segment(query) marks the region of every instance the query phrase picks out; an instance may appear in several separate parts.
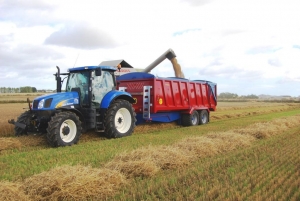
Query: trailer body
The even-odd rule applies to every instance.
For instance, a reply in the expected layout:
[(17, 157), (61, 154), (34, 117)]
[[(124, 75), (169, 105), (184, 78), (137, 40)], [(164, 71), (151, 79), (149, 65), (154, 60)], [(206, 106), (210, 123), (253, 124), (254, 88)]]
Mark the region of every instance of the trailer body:
[(191, 115), (196, 110), (200, 116), (201, 111), (205, 110), (209, 116), (210, 111), (215, 111), (217, 103), (216, 95), (217, 93), (217, 85), (213, 82), (202, 80), (194, 80), (194, 81), (182, 78), (169, 78), (157, 77), (152, 74), (141, 72), (137, 72), (133, 73), (128, 73), (117, 78), (117, 90), (128, 92), (134, 98), (135, 102), (133, 106), (137, 115), (137, 124), (149, 121), (163, 122), (180, 121), (183, 115)]

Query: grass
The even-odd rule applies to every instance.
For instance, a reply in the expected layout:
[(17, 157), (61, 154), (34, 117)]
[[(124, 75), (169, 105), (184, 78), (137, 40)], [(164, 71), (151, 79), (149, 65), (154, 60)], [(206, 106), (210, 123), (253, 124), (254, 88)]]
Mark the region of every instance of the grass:
[[(12, 133), (6, 133), (0, 137), (0, 194), (9, 195), (8, 200), (13, 199), (12, 195), (21, 197), (16, 200), (91, 199), (136, 200), (266, 200), (299, 200), (299, 172), (300, 166), (299, 159), (299, 128), (289, 125), (299, 118), (300, 108), (298, 104), (269, 103), (263, 106), (254, 104), (236, 105), (232, 103), (224, 103), (223, 107), (219, 106), (220, 110), (212, 114), (220, 117), (211, 120), (210, 124), (194, 127), (181, 127), (171, 124), (166, 124), (138, 126), (133, 135), (125, 138), (108, 140), (93, 132), (83, 134), (78, 145), (56, 149), (48, 147), (44, 136), (32, 136), (13, 137)], [(124, 182), (117, 183), (107, 190), (94, 187), (100, 184), (90, 180), (95, 191), (89, 190), (91, 186), (84, 184), (85, 188), (81, 186), (77, 191), (68, 190), (67, 186), (83, 184), (87, 175), (96, 173), (101, 176), (97, 180), (102, 183), (101, 178), (106, 176), (100, 173), (103, 169), (125, 178)], [(38, 194), (35, 190), (42, 186), (49, 190), (47, 195)], [(17, 113), (16, 104), (12, 104), (10, 110)], [(71, 174), (64, 173), (65, 177), (59, 176), (64, 171)], [(275, 194), (272, 189), (281, 189)], [(0, 196), (1, 201), (7, 199)], [(240, 115), (248, 112), (249, 115)], [(231, 117), (221, 116), (227, 114)], [(22, 195), (14, 193), (19, 191)], [(73, 179), (78, 175), (78, 180)], [(290, 189), (287, 183), (291, 184)]]
[[(185, 138), (169, 145), (141, 147), (129, 152), (118, 154), (109, 162), (97, 168), (90, 168), (80, 165), (59, 167), (22, 179), (19, 193), (24, 194), (34, 200), (73, 199), (84, 199), (99, 198), (103, 199), (114, 195), (116, 200), (141, 200), (148, 199), (177, 200), (188, 199), (192, 200), (201, 198), (203, 200), (244, 200), (250, 196), (257, 200), (265, 200), (269, 197), (262, 197), (266, 191), (261, 191), (258, 183), (265, 179), (264, 173), (273, 168), (273, 163), (278, 164), (280, 156), (268, 150), (269, 146), (267, 142), (255, 143), (255, 139), (262, 139), (262, 137), (269, 139), (279, 139), (283, 140), (287, 138), (298, 143), (291, 145), (290, 141), (283, 143), (277, 142), (276, 149), (284, 147), (285, 153), (290, 153), (290, 148), (296, 156), (292, 155), (291, 159), (298, 157), (299, 137), (299, 129), (300, 115), (273, 120), (265, 123), (256, 123), (257, 131), (264, 135), (258, 136), (253, 134), (253, 125), (240, 129), (223, 132), (216, 132), (203, 135)], [(200, 161), (205, 161), (209, 163), (196, 166), (201, 169), (192, 173), (204, 174), (202, 180), (194, 180), (195, 175), (190, 182), (185, 178), (184, 183), (179, 179), (183, 174), (175, 174), (184, 169), (190, 171)], [(288, 179), (294, 184), (293, 189), (297, 189), (299, 180), (293, 180), (295, 172), (299, 175), (298, 166), (291, 171), (287, 167), (274, 172), (270, 171), (270, 177), (276, 175), (280, 181), (280, 174), (284, 177), (286, 173), (290, 173)], [(259, 146), (260, 148), (249, 152), (254, 154), (255, 162), (259, 164), (253, 168), (254, 162), (245, 158), (247, 154), (242, 153), (238, 157), (245, 157), (240, 161), (236, 154)], [(282, 197), (297, 200), (299, 188)], [(0, 184), (6, 192), (6, 187), (20, 184), (20, 182), (5, 182)], [(94, 185), (103, 182), (103, 176), (107, 186), (113, 186), (113, 188), (103, 189)], [(266, 163), (262, 162), (261, 152), (273, 156), (266, 159)], [(174, 174), (165, 177), (171, 170), (177, 170)], [(128, 177), (127, 181), (115, 183), (116, 181), (122, 181), (123, 177)], [(256, 167), (263, 167), (263, 170), (256, 171)], [(243, 165), (240, 169), (232, 164)], [(99, 171), (93, 178), (89, 175)], [(240, 188), (239, 193), (233, 186)], [(144, 188), (144, 191), (132, 188)], [(115, 195), (121, 189), (123, 193)], [(200, 193), (198, 186), (203, 187)], [(283, 168), (285, 163), (279, 163)], [(279, 135), (283, 138), (274, 138)], [(274, 183), (270, 182), (265, 182), (270, 185)], [(289, 187), (286, 181), (285, 188)], [(91, 193), (93, 189), (97, 193)], [(175, 186), (176, 191), (172, 192)], [(291, 133), (291, 137), (286, 136)], [(212, 162), (217, 159), (217, 163)], [(100, 175), (99, 180), (96, 175)], [(245, 181), (242, 186), (241, 181)], [(193, 193), (196, 189), (197, 194)]]
[[(231, 119), (219, 120), (206, 125), (193, 128), (194, 127), (184, 127), (184, 128), (159, 131), (145, 134), (141, 133), (135, 133), (131, 136), (126, 138), (108, 140), (99, 138), (98, 136), (97, 141), (86, 141), (74, 146), (55, 149), (50, 149), (44, 140), (43, 142), (44, 136), (30, 136), (29, 138), (45, 143), (41, 146), (31, 146), (2, 151), (0, 155), (0, 179), (6, 179), (10, 180), (23, 179), (34, 174), (39, 173), (60, 165), (76, 165), (74, 164), (90, 165), (93, 167), (98, 167), (109, 161), (116, 155), (126, 150), (129, 151), (145, 146), (154, 145), (169, 145), (181, 139), (192, 136), (199, 136), (212, 131), (218, 132), (235, 128), (241, 128), (254, 123), (271, 120), (275, 118), (284, 117), (295, 115), (300, 113), (300, 110), (293, 110), (291, 111), (287, 111), (262, 115), (254, 118), (252, 116), (236, 119)], [(28, 139), (27, 135), (20, 138), (13, 138), (21, 141)]]

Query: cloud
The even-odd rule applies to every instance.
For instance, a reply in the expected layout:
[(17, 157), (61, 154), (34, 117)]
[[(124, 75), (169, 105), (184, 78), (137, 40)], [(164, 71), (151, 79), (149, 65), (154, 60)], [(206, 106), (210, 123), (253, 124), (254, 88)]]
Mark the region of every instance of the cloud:
[(249, 54), (266, 54), (275, 52), (281, 49), (281, 47), (275, 47), (271, 45), (267, 46), (259, 46), (253, 47), (247, 50), (246, 53)]
[(31, 26), (40, 25), (51, 22), (53, 23), (54, 19), (52, 14), (57, 6), (52, 3), (49, 2), (51, 1), (39, 0), (40, 1), (32, 0), (28, 0), (24, 1), (20, 0), (9, 0), (5, 1), (0, 2), (0, 20), (3, 21), (10, 21), (15, 23), (20, 26)]
[(268, 64), (272, 65), (271, 66), (279, 67), (283, 66), (282, 65), (281, 61), (277, 58), (273, 58), (268, 60)]
[(243, 33), (246, 31), (239, 29), (225, 29), (224, 31), (223, 29), (222, 35), (225, 36), (233, 35)]
[[(183, 0), (147, 1), (129, 0), (125, 2), (116, 0), (107, 1), (99, 0), (74, 1), (70, 0), (26, 0), (0, 0), (0, 86), (31, 85), (41, 88), (55, 87), (55, 82), (52, 74), (56, 71), (55, 65), (61, 66), (61, 72), (66, 72), (68, 67), (90, 65), (96, 65), (105, 60), (124, 59), (132, 65), (138, 68), (144, 68), (169, 48), (173, 49), (182, 68), (187, 78), (211, 80), (218, 83), (219, 90), (228, 89), (235, 93), (244, 93), (246, 84), (251, 93), (270, 93), (280, 95), (278, 80), (284, 81), (293, 80), (293, 83), (299, 83), (300, 64), (299, 49), (300, 51), (299, 24), (295, 19), (299, 19), (300, 14), (297, 0), (276, 1), (266, 0), (254, 0), (250, 2), (245, 0)], [(153, 70), (153, 74), (161, 76), (173, 76), (174, 72), (170, 62), (166, 60)], [(263, 88), (262, 84), (272, 86), (277, 90), (269, 91)], [(299, 92), (293, 89), (288, 93), (299, 96)]]
[(61, 53), (56, 51), (51, 48), (46, 46), (36, 45), (23, 44), (10, 49), (7, 46), (3, 45), (0, 46), (1, 64), (2, 68), (9, 68), (20, 69), (24, 67), (29, 64), (34, 66), (39, 66), (41, 62), (50, 61), (52, 62), (56, 60), (64, 58), (64, 55)]
[(182, 2), (186, 2), (190, 4), (192, 6), (202, 6), (206, 4), (208, 4), (214, 1), (215, 0), (182, 0)]
[(55, 66), (59, 64), (61, 59), (65, 57), (62, 53), (58, 52), (50, 47), (40, 45), (20, 44), (12, 48), (7, 45), (1, 44), (0, 47), (1, 62), (0, 75), (0, 86), (12, 87), (29, 86), (34, 86), (40, 89), (46, 86), (52, 86), (48, 88), (55, 88), (53, 75), (56, 71)]
[(224, 59), (217, 57), (212, 61), (211, 61), (209, 65), (207, 66), (208, 68), (212, 67), (213, 68), (215, 66), (220, 66), (224, 64), (222, 60)]
[(295, 78), (287, 77), (285, 77), (279, 80), (278, 82), (279, 84), (286, 83), (293, 83), (297, 84), (295, 83), (299, 84), (300, 80), (300, 76), (299, 76)]
[(173, 35), (175, 37), (180, 35), (187, 34), (190, 32), (199, 31), (201, 31), (201, 29), (197, 28), (193, 29), (188, 29), (180, 31), (174, 32)]
[(293, 45), (293, 48), (298, 49), (300, 50), (300, 45)]
[(28, 9), (35, 10), (47, 10), (55, 8), (53, 7), (55, 6), (48, 1), (44, 0), (37, 0), (39, 1), (33, 0), (28, 0), (24, 1), (20, 0), (11, 0), (7, 1), (3, 1), (1, 5), (4, 11), (5, 10), (9, 9), (11, 11), (15, 9), (16, 11), (17, 9), (20, 10)]
[(224, 65), (220, 66), (213, 65), (215, 66), (208, 66), (204, 68), (199, 71), (199, 74), (203, 76), (210, 76), (226, 78), (228, 79), (247, 80), (252, 79), (250, 80), (257, 79), (258, 79), (262, 77), (261, 72), (257, 70), (244, 69), (236, 67), (237, 66), (226, 66)]
[(86, 24), (75, 24), (77, 25), (70, 26), (66, 26), (59, 30), (53, 33), (45, 40), (45, 44), (49, 44), (54, 45), (63, 46), (82, 49), (88, 49), (109, 48), (113, 48), (119, 46), (118, 42), (113, 39), (109, 34), (102, 30), (90, 26)]

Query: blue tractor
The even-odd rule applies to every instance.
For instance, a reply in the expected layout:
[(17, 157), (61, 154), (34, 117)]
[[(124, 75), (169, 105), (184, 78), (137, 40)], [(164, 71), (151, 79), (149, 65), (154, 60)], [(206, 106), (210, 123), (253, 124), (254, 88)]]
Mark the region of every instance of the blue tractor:
[[(132, 105), (135, 101), (128, 92), (116, 90), (116, 79), (114, 73), (117, 68), (109, 66), (86, 66), (84, 67), (70, 68), (68, 73), (64, 73), (60, 74), (60, 70), (57, 66), (57, 73), (55, 74), (57, 85), (57, 93), (45, 95), (35, 98), (32, 105), (28, 99), (29, 106), (29, 110), (25, 112), (18, 117), (17, 121), (9, 120), (10, 123), (15, 125), (15, 134), (18, 136), (30, 133), (45, 133), (49, 144), (54, 147), (66, 146), (76, 144), (79, 140), (81, 133), (93, 128), (97, 132), (104, 132), (107, 138), (118, 138), (131, 135), (134, 129), (136, 120), (134, 110)], [(61, 92), (62, 80), (61, 75), (67, 76), (67, 80), (65, 92)]]

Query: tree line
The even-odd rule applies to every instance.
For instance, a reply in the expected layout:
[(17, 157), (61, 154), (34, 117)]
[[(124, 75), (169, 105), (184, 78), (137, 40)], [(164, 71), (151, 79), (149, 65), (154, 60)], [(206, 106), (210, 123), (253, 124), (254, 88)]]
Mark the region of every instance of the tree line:
[(26, 86), (22, 87), (15, 88), (9, 87), (0, 87), (0, 93), (33, 93), (37, 92), (37, 91), (36, 87)]
[(218, 98), (223, 99), (256, 99), (260, 98), (258, 96), (253, 94), (244, 96), (238, 96), (238, 94), (226, 92), (222, 93), (221, 92), (218, 96)]

